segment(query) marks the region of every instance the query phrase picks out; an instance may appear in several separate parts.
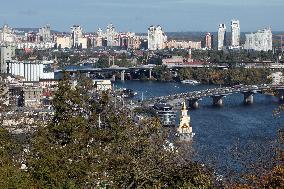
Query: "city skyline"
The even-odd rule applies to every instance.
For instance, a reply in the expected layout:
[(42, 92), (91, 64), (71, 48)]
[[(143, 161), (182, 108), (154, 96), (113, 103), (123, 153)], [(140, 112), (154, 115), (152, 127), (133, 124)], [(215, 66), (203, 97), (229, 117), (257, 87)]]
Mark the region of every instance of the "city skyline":
[(96, 31), (99, 27), (104, 28), (107, 24), (112, 23), (121, 31), (129, 31), (145, 33), (150, 25), (160, 25), (168, 32), (197, 31), (217, 31), (219, 23), (225, 23), (227, 26), (233, 18), (240, 20), (242, 32), (252, 32), (262, 28), (270, 26), (275, 31), (283, 31), (284, 29), (279, 23), (281, 23), (280, 12), (284, 7), (283, 1), (279, 0), (272, 0), (268, 2), (264, 0), (253, 0), (247, 1), (243, 0), (235, 2), (228, 2), (224, 0), (217, 0), (213, 2), (206, 0), (195, 2), (191, 0), (177, 0), (173, 1), (167, 0), (155, 0), (157, 1), (144, 0), (143, 2), (134, 0), (125, 0), (121, 2), (113, 0), (100, 1), (82, 0), (79, 2), (72, 0), (64, 0), (60, 1), (51, 0), (47, 2), (42, 2), (39, 4), (37, 0), (28, 0), (24, 2), (16, 0), (2, 2), (0, 9), (0, 23), (6, 23), (15, 28), (28, 27), (40, 27), (46, 24), (50, 24), (52, 29), (60, 31), (69, 31), (70, 26), (76, 24), (81, 25), (85, 32), (91, 32)]

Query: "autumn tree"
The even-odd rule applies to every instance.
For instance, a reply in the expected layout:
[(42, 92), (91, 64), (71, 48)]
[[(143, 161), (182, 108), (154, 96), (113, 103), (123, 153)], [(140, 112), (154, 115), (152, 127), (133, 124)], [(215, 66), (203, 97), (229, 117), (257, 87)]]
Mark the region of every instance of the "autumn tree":
[(53, 103), (55, 113), (53, 119), (45, 126), (41, 126), (35, 136), (31, 148), (31, 152), (28, 161), (28, 172), (31, 176), (35, 188), (94, 188), (98, 187), (119, 188), (212, 188), (215, 183), (214, 175), (211, 170), (193, 161), (189, 157), (185, 155), (186, 151), (170, 142), (169, 141), (169, 131), (161, 126), (158, 120), (152, 119), (146, 121), (140, 124), (134, 123), (127, 113), (127, 108), (116, 108), (112, 101), (112, 96), (106, 93), (100, 95), (89, 93), (88, 87), (83, 82), (75, 88), (72, 88), (68, 79), (64, 78), (59, 84)]

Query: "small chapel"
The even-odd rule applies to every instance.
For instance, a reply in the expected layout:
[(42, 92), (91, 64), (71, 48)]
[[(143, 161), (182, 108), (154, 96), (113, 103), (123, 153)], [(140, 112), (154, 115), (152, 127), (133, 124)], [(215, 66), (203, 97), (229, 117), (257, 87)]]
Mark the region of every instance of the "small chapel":
[(191, 140), (193, 136), (192, 128), (190, 124), (190, 115), (189, 117), (188, 112), (185, 101), (184, 103), (183, 101), (182, 106), (182, 107), (180, 119), (179, 126), (177, 130), (177, 132), (181, 140)]

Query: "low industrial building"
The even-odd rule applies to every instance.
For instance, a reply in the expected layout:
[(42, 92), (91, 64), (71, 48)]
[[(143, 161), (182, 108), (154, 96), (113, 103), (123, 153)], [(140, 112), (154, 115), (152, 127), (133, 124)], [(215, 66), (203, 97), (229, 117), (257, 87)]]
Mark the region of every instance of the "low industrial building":
[(54, 72), (52, 71), (48, 71), (48, 69), (46, 69), (50, 64), (50, 62), (36, 61), (12, 61), (8, 63), (8, 73), (13, 75), (20, 76), (24, 77), (26, 81), (39, 81), (39, 79), (54, 79)]

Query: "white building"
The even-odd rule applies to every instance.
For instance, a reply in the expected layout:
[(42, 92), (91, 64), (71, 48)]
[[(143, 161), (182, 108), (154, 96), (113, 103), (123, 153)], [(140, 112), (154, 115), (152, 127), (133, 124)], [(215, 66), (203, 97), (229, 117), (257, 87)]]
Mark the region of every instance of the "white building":
[(276, 85), (281, 84), (282, 84), (284, 80), (282, 72), (274, 72), (276, 73), (272, 73), (269, 77), (271, 78), (272, 82), (272, 84)]
[(225, 40), (226, 42), (226, 28), (225, 24), (219, 24), (218, 33), (218, 50), (222, 50), (225, 46), (226, 45)]
[(11, 43), (15, 42), (17, 38), (15, 33), (14, 30), (7, 25), (5, 24), (0, 32), (0, 41), (3, 45), (3, 43), (7, 44), (5, 43)]
[[(91, 82), (93, 82), (93, 85), (97, 91), (103, 91), (112, 90), (112, 85), (111, 80), (103, 80), (99, 79), (95, 79)], [(71, 82), (71, 86), (73, 89), (78, 85), (78, 81), (76, 80), (72, 80)]]
[(50, 71), (49, 71), (46, 69), (50, 63), (48, 62), (39, 61), (31, 62), (23, 62), (13, 61), (8, 63), (8, 69), (10, 74), (24, 77), (26, 81), (39, 81), (39, 79), (54, 79), (54, 72)]
[(148, 49), (151, 50), (160, 50), (165, 48), (165, 44), (167, 40), (167, 37), (163, 31), (161, 26), (150, 26), (148, 29)]
[(239, 48), (240, 44), (240, 24), (239, 20), (236, 20), (234, 18), (231, 22), (231, 29), (232, 35), (231, 44), (232, 48)]
[(78, 39), (78, 44), (80, 48), (85, 49), (87, 48), (87, 44), (88, 40), (86, 37), (81, 37), (79, 38)]
[(71, 38), (68, 36), (63, 36), (61, 37), (57, 37), (56, 39), (56, 43), (58, 48), (61, 47), (62, 49), (65, 48), (71, 48), (72, 44), (71, 46)]
[(106, 37), (107, 42), (107, 46), (118, 46), (118, 41), (116, 40), (118, 36), (118, 32), (116, 32), (115, 27), (114, 28), (113, 24), (109, 24), (107, 27), (105, 35)]
[(77, 25), (73, 25), (73, 27), (71, 27), (71, 35), (72, 47), (76, 48), (79, 47), (80, 43), (79, 45), (79, 38), (82, 38), (83, 36), (83, 34), (81, 26)]
[(51, 29), (49, 25), (47, 25), (41, 28), (39, 28), (39, 35), (41, 39), (41, 41), (46, 42), (51, 42)]
[(103, 91), (112, 90), (112, 84), (110, 80), (93, 80), (93, 83), (97, 91)]
[(28, 48), (33, 49), (37, 48), (35, 49), (49, 49), (54, 47), (55, 45), (55, 43), (51, 42), (34, 42), (36, 43), (30, 42), (22, 42), (20, 43), (13, 43), (13, 46), (14, 44), (17, 48), (18, 49), (23, 49)]
[(0, 46), (0, 61), (1, 65), (0, 68), (0, 73), (7, 73), (7, 62), (11, 61), (13, 59), (11, 58), (15, 56), (15, 48), (11, 46)]
[(246, 39), (244, 47), (244, 49), (250, 50), (261, 51), (265, 51), (272, 50), (272, 33), (271, 28), (266, 28), (262, 30), (258, 30), (256, 33), (246, 34)]

